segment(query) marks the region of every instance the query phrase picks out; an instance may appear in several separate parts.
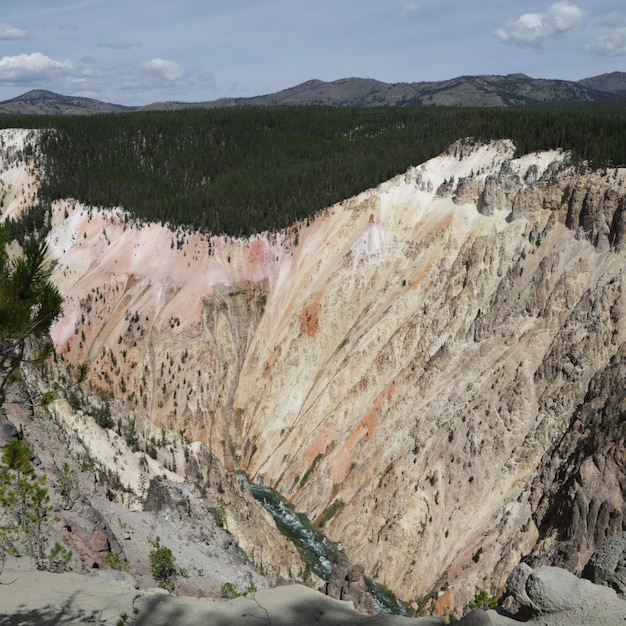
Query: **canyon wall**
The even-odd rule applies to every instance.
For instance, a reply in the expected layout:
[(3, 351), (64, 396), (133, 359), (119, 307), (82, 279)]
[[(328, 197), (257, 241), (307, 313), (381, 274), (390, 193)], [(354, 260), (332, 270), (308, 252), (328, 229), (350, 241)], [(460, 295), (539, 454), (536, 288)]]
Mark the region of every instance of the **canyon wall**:
[[(67, 363), (89, 362), (92, 383), (124, 401), (128, 414), (160, 427), (185, 431), (192, 440), (204, 442), (225, 467), (276, 489), (344, 548), (347, 556), (405, 600), (416, 600), (432, 590), (449, 589), (459, 607), (480, 587), (495, 592), (522, 557), (565, 564), (576, 572), (599, 542), (622, 530), (625, 513), (623, 455), (626, 254), (626, 170), (589, 173), (566, 165), (566, 156), (555, 151), (514, 158), (515, 147), (507, 140), (484, 145), (464, 141), (439, 156), (283, 232), (236, 239), (169, 230), (165, 224), (138, 224), (120, 209), (96, 209), (68, 199), (54, 204), (49, 246), (57, 265), (53, 276), (65, 296), (64, 313), (51, 330), (56, 349)], [(36, 185), (36, 174), (18, 160), (5, 161), (0, 176), (7, 195), (2, 214), (10, 214)]]

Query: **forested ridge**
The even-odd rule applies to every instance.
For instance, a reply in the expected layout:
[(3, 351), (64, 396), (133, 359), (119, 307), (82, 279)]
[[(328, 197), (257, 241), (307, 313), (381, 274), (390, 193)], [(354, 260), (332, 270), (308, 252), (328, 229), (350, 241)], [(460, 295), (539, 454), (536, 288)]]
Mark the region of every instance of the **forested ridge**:
[(554, 148), (570, 149), (576, 161), (588, 161), (591, 166), (626, 165), (626, 105), (623, 100), (601, 103), (536, 107), (502, 108), (432, 107), (341, 108), (308, 106), (276, 108), (259, 107), (99, 115), (81, 117), (9, 116), (0, 118), (0, 127), (44, 128), (40, 165), (44, 174), (38, 199), (44, 206), (59, 198), (71, 197), (93, 206), (120, 206), (139, 219), (188, 226), (211, 232), (238, 235), (282, 228), (383, 181), (442, 152), (457, 139), (471, 137), (484, 140), (512, 138), (520, 154)]

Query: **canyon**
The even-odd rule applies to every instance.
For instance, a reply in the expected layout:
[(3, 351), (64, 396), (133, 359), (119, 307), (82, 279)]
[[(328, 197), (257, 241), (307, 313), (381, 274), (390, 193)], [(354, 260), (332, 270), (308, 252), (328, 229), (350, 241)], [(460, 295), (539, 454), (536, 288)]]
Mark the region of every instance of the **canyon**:
[[(56, 282), (65, 299), (63, 313), (50, 330), (60, 362), (56, 376), (84, 362), (90, 366), (90, 390), (108, 392), (124, 407), (122, 425), (132, 423), (146, 442), (164, 432), (180, 436), (181, 445), (144, 471), (136, 459), (125, 469), (101, 446), (92, 449), (99, 462), (119, 470), (123, 482), (138, 492), (142, 471), (192, 483), (203, 463), (217, 462), (227, 476), (242, 473), (252, 482), (273, 488), (315, 524), (372, 578), (411, 603), (429, 594), (445, 596), (450, 608), (465, 606), (479, 588), (497, 596), (517, 563), (561, 565), (579, 574), (595, 548), (624, 529), (625, 497), (624, 443), (626, 348), (626, 169), (590, 171), (570, 163), (567, 154), (554, 151), (517, 156), (511, 141), (482, 143), (462, 139), (440, 155), (284, 231), (237, 239), (137, 221), (120, 207), (89, 207), (71, 198), (53, 203), (48, 245)], [(17, 215), (37, 197), (38, 173), (23, 147), (37, 142), (36, 131), (1, 130), (3, 218)], [(282, 545), (273, 554), (270, 525), (257, 504), (259, 522), (228, 527), (249, 554), (262, 547), (268, 568), (290, 558)], [(94, 442), (101, 431), (60, 399), (52, 410)]]

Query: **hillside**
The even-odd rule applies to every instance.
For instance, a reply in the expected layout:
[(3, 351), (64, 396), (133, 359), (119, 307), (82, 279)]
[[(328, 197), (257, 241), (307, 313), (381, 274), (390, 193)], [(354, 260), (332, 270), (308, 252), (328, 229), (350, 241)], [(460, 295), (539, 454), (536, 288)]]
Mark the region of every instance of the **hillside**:
[(584, 79), (578, 82), (584, 85), (594, 89), (613, 93), (621, 97), (626, 97), (626, 72), (613, 72), (610, 73)]
[(522, 74), (513, 74), (505, 76), (463, 76), (444, 81), (389, 84), (370, 79), (350, 78), (329, 82), (313, 80), (280, 92), (254, 98), (232, 99), (232, 104), (265, 105), (284, 105), (307, 104), (358, 107), (363, 106), (514, 106), (553, 102), (574, 102), (595, 101), (615, 97), (613, 90), (601, 88), (615, 84), (600, 81), (587, 83), (544, 79), (535, 79)]
[(626, 97), (626, 75), (623, 71), (574, 81), (532, 78), (523, 74), (462, 76), (442, 81), (389, 83), (372, 79), (353, 77), (328, 82), (314, 79), (279, 92), (245, 98), (237, 97), (204, 102), (157, 102), (143, 106), (125, 106), (102, 102), (93, 99), (61, 95), (46, 90), (33, 90), (10, 100), (0, 102), (0, 115), (78, 115), (128, 112), (133, 110), (154, 111), (187, 110), (197, 108), (219, 108), (237, 106), (272, 106), (315, 105), (347, 107), (408, 106), (514, 106), (551, 103), (599, 101)]
[(104, 102), (94, 99), (81, 97), (60, 95), (50, 91), (42, 90), (31, 90), (15, 98), (0, 102), (0, 115), (87, 115), (126, 112), (134, 108)]
[[(595, 547), (623, 529), (626, 500), (623, 484), (623, 390), (625, 323), (626, 176), (624, 170), (589, 171), (568, 165), (567, 157), (557, 149), (518, 156), (510, 140), (488, 142), (461, 141), (439, 155), (286, 229), (240, 238), (169, 229), (161, 223), (135, 223), (119, 209), (105, 211), (68, 198), (51, 203), (50, 254), (58, 263), (53, 277), (65, 295), (64, 313), (51, 332), (59, 355), (67, 364), (90, 363), (92, 389), (110, 392), (126, 407), (121, 430), (132, 421), (144, 432), (184, 433), (193, 442), (201, 442), (228, 472), (244, 472), (251, 481), (277, 489), (371, 576), (411, 603), (441, 592), (458, 611), (480, 589), (500, 591), (509, 572), (522, 558), (563, 565), (578, 573)], [(18, 211), (38, 186), (31, 162), (7, 159), (3, 168), (4, 214)], [(2, 131), (8, 156), (27, 139), (13, 131)], [(238, 528), (238, 540), (259, 547), (253, 526)], [(179, 450), (175, 470), (193, 476)], [(164, 449), (158, 456), (171, 470), (174, 457)], [(264, 547), (263, 558), (269, 564), (280, 557)]]

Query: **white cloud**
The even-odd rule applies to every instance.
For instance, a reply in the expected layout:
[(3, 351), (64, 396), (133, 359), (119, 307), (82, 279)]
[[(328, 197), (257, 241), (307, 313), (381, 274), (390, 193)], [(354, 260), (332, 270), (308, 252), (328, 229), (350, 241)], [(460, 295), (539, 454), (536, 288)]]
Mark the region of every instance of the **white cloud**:
[(619, 56), (626, 56), (626, 27), (621, 27), (613, 30), (612, 32), (599, 36), (594, 43), (585, 46), (585, 50), (590, 53), (599, 56), (606, 56), (610, 57)]
[(57, 92), (75, 95), (89, 95), (117, 102), (122, 93), (133, 92), (151, 93), (154, 100), (167, 96), (176, 96), (180, 93), (199, 90), (215, 90), (215, 79), (211, 73), (182, 69), (178, 64), (164, 59), (156, 58), (140, 65), (116, 65), (104, 66), (97, 64), (92, 58), (83, 58), (77, 62), (66, 60), (61, 62), (38, 52), (0, 58), (0, 83), (25, 89), (35, 88), (50, 89)]
[(579, 7), (565, 0), (551, 5), (546, 13), (526, 13), (515, 19), (508, 22), (501, 28), (495, 31), (495, 36), (503, 42), (523, 47), (530, 47), (541, 48), (542, 43), (547, 40), (576, 30), (583, 26), (585, 14)]
[(25, 30), (13, 27), (7, 23), (0, 22), (0, 40), (8, 40), (23, 39), (27, 38), (28, 34)]
[(158, 58), (156, 58), (142, 64), (142, 67), (151, 72), (153, 72), (165, 79), (169, 81), (174, 81), (183, 78), (183, 73), (180, 68), (176, 63)]
[(15, 55), (17, 56), (7, 56), (0, 58), (0, 80), (14, 83), (27, 82), (31, 80), (46, 76), (50, 76), (59, 71), (72, 71), (73, 67), (72, 63), (68, 61), (56, 61), (42, 54), (38, 53)]

